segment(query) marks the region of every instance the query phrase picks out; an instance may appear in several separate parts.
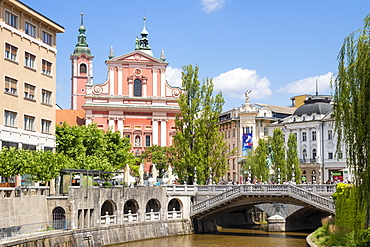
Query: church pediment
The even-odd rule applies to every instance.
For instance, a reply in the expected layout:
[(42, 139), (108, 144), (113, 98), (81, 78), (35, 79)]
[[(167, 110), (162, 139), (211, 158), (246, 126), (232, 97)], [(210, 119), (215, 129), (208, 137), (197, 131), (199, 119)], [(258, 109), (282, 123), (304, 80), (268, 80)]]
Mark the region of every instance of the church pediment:
[(161, 60), (147, 54), (141, 51), (135, 51), (128, 53), (111, 59), (107, 61), (107, 63), (114, 62), (135, 62), (152, 63), (163, 64), (167, 64), (167, 63)]

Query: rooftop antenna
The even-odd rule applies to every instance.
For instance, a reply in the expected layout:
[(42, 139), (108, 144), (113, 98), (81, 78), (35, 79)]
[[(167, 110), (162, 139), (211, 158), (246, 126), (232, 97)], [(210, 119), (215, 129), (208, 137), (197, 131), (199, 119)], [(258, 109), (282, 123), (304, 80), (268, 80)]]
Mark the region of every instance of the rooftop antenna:
[(318, 96), (318, 82), (316, 78), (316, 96)]

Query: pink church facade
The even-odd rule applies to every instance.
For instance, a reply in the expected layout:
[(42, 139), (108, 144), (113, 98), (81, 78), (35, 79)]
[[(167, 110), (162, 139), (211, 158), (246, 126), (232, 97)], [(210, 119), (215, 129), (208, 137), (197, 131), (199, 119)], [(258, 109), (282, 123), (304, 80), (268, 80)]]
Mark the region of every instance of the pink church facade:
[(81, 20), (79, 40), (71, 57), (72, 65), (72, 87), (71, 110), (85, 109), (86, 115), (86, 125), (95, 121), (100, 129), (107, 130), (120, 131), (122, 136), (129, 138), (132, 145), (132, 152), (136, 155), (140, 155), (149, 146), (155, 145), (162, 146), (170, 146), (176, 132), (175, 125), (175, 116), (180, 112), (177, 100), (180, 95), (180, 88), (170, 86), (166, 79), (166, 69), (168, 65), (165, 61), (163, 51), (160, 59), (154, 57), (148, 42), (145, 24), (141, 33), (142, 39), (136, 38), (136, 46), (134, 51), (120, 56), (114, 57), (112, 49), (109, 58), (106, 62), (108, 73), (108, 79), (103, 84), (93, 84), (92, 79), (93, 69), (92, 56), (86, 42), (85, 29)]

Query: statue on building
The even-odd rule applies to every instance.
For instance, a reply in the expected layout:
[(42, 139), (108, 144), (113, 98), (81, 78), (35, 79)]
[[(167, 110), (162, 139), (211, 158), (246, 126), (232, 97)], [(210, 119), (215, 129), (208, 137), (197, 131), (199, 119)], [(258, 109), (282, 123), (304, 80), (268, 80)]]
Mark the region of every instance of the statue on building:
[(246, 97), (245, 103), (250, 103), (250, 98), (249, 94), (250, 94), (252, 90), (246, 90), (245, 93), (245, 99)]

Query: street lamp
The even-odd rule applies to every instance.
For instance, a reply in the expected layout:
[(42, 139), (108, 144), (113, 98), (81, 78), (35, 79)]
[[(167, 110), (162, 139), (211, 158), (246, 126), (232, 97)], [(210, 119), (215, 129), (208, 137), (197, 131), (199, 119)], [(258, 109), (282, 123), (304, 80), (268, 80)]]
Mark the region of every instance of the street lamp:
[(197, 185), (197, 170), (195, 166), (194, 169), (194, 184)]
[(292, 168), (292, 181), (294, 184), (295, 180), (295, 168), (293, 163)]

